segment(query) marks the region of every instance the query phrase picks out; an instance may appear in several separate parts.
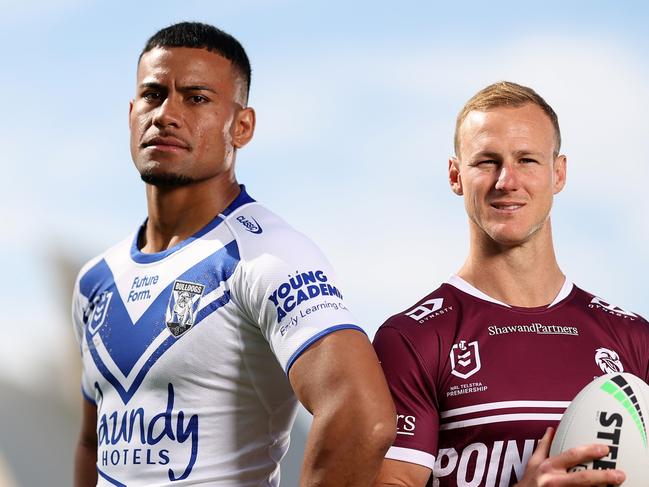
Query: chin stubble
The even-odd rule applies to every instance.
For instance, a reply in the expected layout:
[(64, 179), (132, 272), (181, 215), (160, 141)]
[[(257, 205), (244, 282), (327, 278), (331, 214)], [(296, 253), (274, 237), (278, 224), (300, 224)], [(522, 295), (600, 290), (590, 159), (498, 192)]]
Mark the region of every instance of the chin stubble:
[(141, 178), (145, 183), (162, 188), (174, 188), (186, 186), (193, 184), (198, 181), (190, 177), (183, 175), (164, 173), (166, 174), (155, 174), (146, 172), (141, 174)]

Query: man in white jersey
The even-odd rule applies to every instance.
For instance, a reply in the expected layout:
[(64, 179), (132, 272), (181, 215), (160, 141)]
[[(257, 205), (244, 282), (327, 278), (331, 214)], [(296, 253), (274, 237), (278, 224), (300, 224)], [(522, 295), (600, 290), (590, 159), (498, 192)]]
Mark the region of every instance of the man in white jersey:
[(615, 451), (604, 445), (585, 445), (548, 458), (553, 431), (571, 399), (596, 375), (624, 370), (649, 380), (649, 324), (640, 316), (620, 309), (573, 285), (561, 271), (554, 254), (550, 215), (554, 195), (563, 189), (566, 179), (566, 157), (559, 153), (561, 139), (557, 117), (553, 109), (533, 90), (507, 81), (487, 86), (468, 101), (456, 120), (455, 155), (449, 162), (449, 180), (452, 191), (464, 199), (470, 230), (470, 252), (457, 274), (407, 310), (390, 318), (377, 332), (374, 343), (396, 404), (398, 428), (396, 441), (388, 451), (376, 486), (460, 486), (617, 485), (625, 479), (621, 470), (570, 470), (575, 466), (610, 454), (605, 465), (615, 465)]
[(83, 358), (83, 420), (76, 456), (75, 485), (148, 486), (195, 485), (234, 486), (279, 486), (279, 463), (287, 448), (298, 399), (314, 416), (304, 458), (301, 486), (370, 485), (394, 436), (394, 408), (374, 350), (345, 305), (333, 269), (314, 244), (252, 198), (235, 180), (235, 153), (252, 139), (256, 114), (247, 104), (251, 68), (244, 50), (234, 38), (216, 28), (198, 23), (180, 23), (159, 31), (147, 43), (138, 62), (136, 95), (130, 105), (131, 154), (146, 187), (148, 217), (137, 232), (84, 265), (77, 280), (73, 301), (73, 316)]

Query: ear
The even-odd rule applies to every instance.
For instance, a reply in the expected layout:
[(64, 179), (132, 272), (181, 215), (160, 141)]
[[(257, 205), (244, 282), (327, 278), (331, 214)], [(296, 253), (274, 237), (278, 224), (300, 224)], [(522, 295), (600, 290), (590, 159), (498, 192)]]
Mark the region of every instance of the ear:
[(463, 195), (462, 182), (460, 172), (460, 161), (455, 157), (450, 157), (448, 167), (449, 178), (449, 182), (452, 190), (455, 194), (459, 195)]
[(238, 149), (243, 147), (253, 138), (256, 121), (256, 115), (254, 109), (250, 107), (240, 109), (235, 115), (235, 118), (233, 124), (233, 128), (232, 139), (234, 147)]
[(560, 192), (564, 187), (566, 182), (567, 168), (567, 159), (565, 155), (560, 155), (555, 158), (553, 168), (553, 193), (556, 194)]

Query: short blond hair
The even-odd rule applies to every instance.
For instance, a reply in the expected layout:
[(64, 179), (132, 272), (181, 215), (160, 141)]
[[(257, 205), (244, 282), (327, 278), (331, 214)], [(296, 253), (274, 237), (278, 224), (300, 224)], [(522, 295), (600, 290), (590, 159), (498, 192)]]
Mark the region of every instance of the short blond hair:
[(557, 115), (550, 105), (539, 95), (531, 88), (508, 81), (499, 81), (484, 88), (474, 95), (464, 106), (458, 115), (456, 122), (454, 141), (454, 147), (456, 156), (458, 156), (460, 143), (459, 130), (461, 125), (470, 111), (486, 111), (500, 107), (509, 107), (516, 108), (529, 103), (539, 106), (548, 116), (554, 128), (556, 141), (554, 154), (556, 156), (559, 152), (561, 144), (561, 135)]

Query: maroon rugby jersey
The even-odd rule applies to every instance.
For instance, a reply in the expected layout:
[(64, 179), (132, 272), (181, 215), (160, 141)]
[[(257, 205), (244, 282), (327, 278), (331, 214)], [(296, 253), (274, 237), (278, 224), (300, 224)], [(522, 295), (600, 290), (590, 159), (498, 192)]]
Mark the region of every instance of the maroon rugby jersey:
[(528, 459), (548, 426), (556, 426), (568, 404), (580, 390), (595, 377), (607, 373), (623, 371), (633, 373), (646, 381), (649, 377), (649, 323), (641, 317), (614, 306), (566, 282), (554, 302), (547, 307), (525, 308), (509, 306), (489, 297), (456, 275), (406, 312), (391, 317), (377, 332), (374, 343), (396, 404), (398, 435), (385, 457), (426, 466), (434, 470), (428, 485), (453, 486), (509, 486), (521, 478)]

